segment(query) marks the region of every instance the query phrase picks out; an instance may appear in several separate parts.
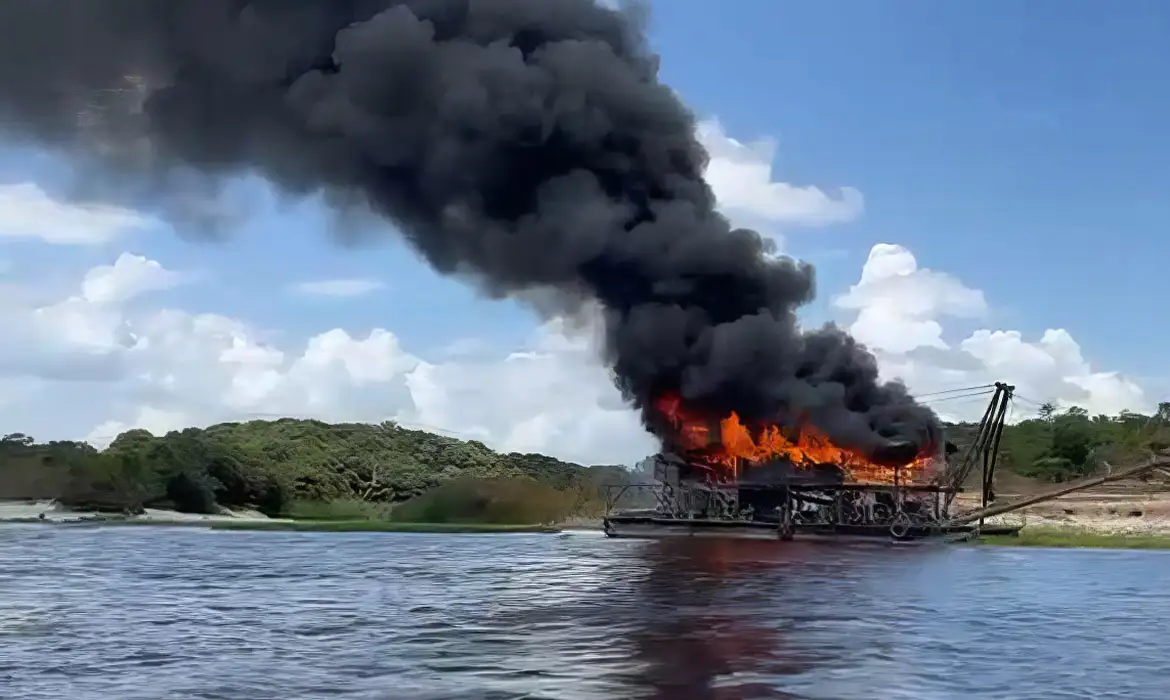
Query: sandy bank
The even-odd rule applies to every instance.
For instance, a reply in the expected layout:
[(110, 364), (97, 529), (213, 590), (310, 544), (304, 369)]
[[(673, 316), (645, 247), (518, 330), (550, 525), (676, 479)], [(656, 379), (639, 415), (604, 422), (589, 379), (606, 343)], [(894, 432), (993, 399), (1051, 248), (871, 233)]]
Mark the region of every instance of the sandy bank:
[(218, 515), (205, 515), (182, 513), (176, 511), (160, 509), (146, 509), (144, 513), (128, 517), (77, 511), (64, 507), (54, 501), (30, 502), (0, 502), (0, 522), (42, 521), (62, 523), (81, 522), (115, 518), (122, 521), (165, 524), (228, 523), (261, 522), (291, 522), (290, 520), (270, 518), (256, 511), (243, 510), (231, 511), (226, 509)]
[[(1106, 535), (1170, 536), (1170, 493), (1119, 494), (1101, 493), (1083, 493), (1032, 506), (1021, 511), (990, 519), (991, 523), (1046, 529), (1067, 529)], [(964, 495), (956, 500), (955, 507), (959, 510), (975, 509), (978, 504), (975, 498)], [(1013, 501), (1015, 496), (1005, 495), (1000, 497), (1000, 501)]]

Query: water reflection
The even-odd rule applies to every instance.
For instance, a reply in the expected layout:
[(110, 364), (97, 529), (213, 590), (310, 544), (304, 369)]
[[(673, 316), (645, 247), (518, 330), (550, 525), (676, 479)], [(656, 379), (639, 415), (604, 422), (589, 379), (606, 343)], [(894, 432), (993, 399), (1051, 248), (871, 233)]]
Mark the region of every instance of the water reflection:
[(642, 696), (659, 700), (738, 700), (742, 698), (796, 698), (775, 688), (777, 676), (805, 673), (819, 660), (815, 655), (803, 653), (789, 639), (768, 607), (770, 600), (752, 600), (787, 565), (799, 564), (799, 553), (760, 542), (727, 540), (679, 540), (650, 543), (644, 553), (650, 569), (639, 590), (639, 628), (632, 635), (638, 658), (645, 666), (638, 690)]
[(862, 698), (997, 700), (1116, 697), (1165, 700), (1161, 671), (1170, 660), (1160, 647), (1170, 613), (1170, 555), (1160, 553), (868, 548), (703, 540), (633, 542), (591, 537), (232, 533), (126, 528), (100, 530), (0, 527), (0, 696), (27, 700), (291, 699), (410, 700), (724, 700), (768, 698), (839, 700)]

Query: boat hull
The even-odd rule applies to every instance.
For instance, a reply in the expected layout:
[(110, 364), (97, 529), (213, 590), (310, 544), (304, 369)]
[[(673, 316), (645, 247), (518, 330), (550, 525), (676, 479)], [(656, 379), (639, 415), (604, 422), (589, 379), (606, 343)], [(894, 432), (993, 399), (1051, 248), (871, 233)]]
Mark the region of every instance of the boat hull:
[(685, 537), (708, 537), (762, 540), (780, 540), (777, 528), (764, 524), (728, 521), (724, 522), (715, 521), (654, 519), (639, 520), (615, 518), (608, 518), (603, 521), (603, 530), (608, 537), (619, 538), (654, 539)]
[[(781, 531), (775, 524), (749, 521), (659, 518), (639, 516), (611, 516), (603, 520), (603, 531), (608, 537), (638, 539), (713, 538), (784, 541)], [(891, 542), (901, 544), (965, 541), (978, 534), (974, 528), (963, 527), (940, 531), (936, 529), (910, 528), (899, 536), (894, 536), (889, 528), (880, 526), (796, 526), (789, 539), (797, 541), (870, 542)]]

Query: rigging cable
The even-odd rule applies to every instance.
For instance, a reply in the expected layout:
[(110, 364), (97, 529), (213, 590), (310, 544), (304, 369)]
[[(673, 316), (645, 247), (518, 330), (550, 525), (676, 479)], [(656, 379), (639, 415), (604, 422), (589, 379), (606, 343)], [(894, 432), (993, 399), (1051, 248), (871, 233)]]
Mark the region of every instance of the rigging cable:
[(985, 384), (983, 385), (978, 385), (931, 392), (917, 395), (916, 398), (920, 400), (924, 398), (960, 392), (965, 392), (979, 390), (995, 390), (995, 384)]

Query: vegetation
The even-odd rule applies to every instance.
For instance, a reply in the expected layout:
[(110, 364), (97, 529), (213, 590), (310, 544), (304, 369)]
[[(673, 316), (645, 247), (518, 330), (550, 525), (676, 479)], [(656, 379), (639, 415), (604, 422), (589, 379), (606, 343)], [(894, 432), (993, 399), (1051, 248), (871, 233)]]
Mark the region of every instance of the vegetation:
[[(1150, 452), (1170, 448), (1170, 402), (1163, 402), (1152, 416), (1125, 411), (1116, 416), (1099, 415), (1091, 416), (1083, 408), (1073, 407), (1061, 411), (1051, 404), (1042, 405), (1038, 417), (1006, 426), (1000, 446), (1000, 464), (1002, 469), (1024, 477), (1049, 482), (1060, 482), (1076, 479), (1094, 473), (1106, 462), (1116, 465), (1130, 464), (1146, 458)], [(949, 438), (961, 446), (972, 441), (978, 425), (965, 423), (947, 427)]]
[(626, 481), (630, 473), (618, 466), (585, 467), (534, 454), (499, 454), (477, 441), (465, 441), (403, 428), (391, 422), (379, 424), (329, 424), (317, 421), (284, 419), (215, 425), (205, 429), (187, 429), (156, 438), (142, 429), (123, 433), (104, 451), (76, 442), (37, 443), (29, 436), (13, 433), (0, 439), (0, 499), (55, 499), (70, 507), (98, 512), (133, 513), (148, 507), (173, 508), (182, 512), (213, 514), (225, 509), (256, 509), (268, 515), (292, 517), (317, 523), (392, 522), (426, 522), (452, 525), (550, 523), (570, 517), (597, 517), (605, 507), (601, 485)]
[(1150, 549), (1165, 550), (1170, 549), (1170, 536), (1158, 535), (1135, 535), (1109, 534), (1066, 528), (1040, 527), (1030, 527), (1013, 536), (991, 536), (981, 538), (980, 544), (1003, 546), (1022, 546), (1056, 548), (1098, 548), (1121, 549)]

